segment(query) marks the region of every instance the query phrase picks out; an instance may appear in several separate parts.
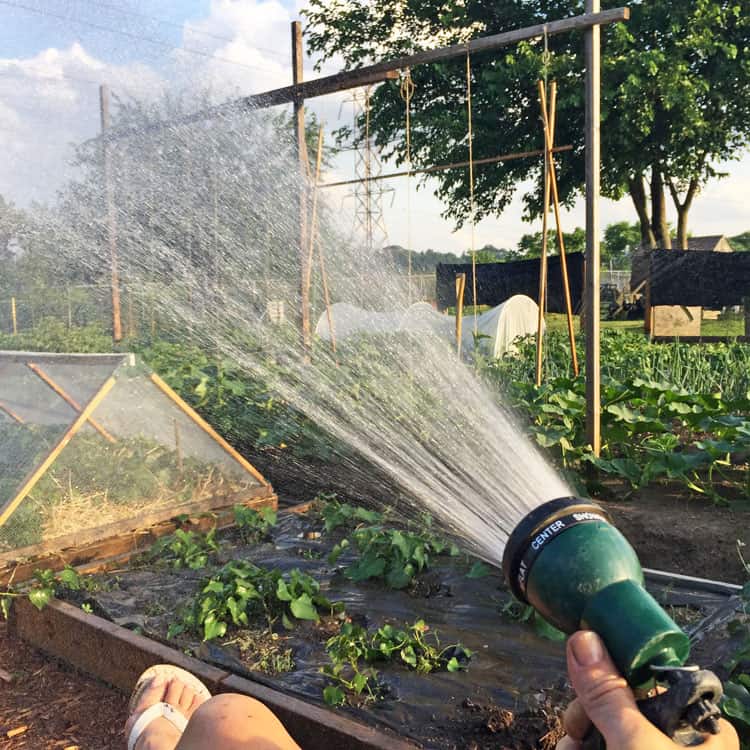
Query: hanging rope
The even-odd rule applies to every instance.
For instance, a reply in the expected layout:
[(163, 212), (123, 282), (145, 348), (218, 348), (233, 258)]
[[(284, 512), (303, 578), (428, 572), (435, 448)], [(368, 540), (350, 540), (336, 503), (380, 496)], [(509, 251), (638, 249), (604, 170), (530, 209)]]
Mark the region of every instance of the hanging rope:
[(470, 215), (471, 234), (470, 249), (472, 260), (472, 302), (474, 309), (474, 335), (478, 334), (477, 287), (476, 262), (475, 235), (475, 211), (474, 178), (473, 141), (472, 106), (471, 69), (470, 53), (467, 48), (466, 60), (467, 115), (468, 127), (469, 175)]
[(415, 86), (408, 67), (401, 79), (400, 94), (405, 104), (405, 127), (407, 174), (407, 242), (408, 264), (407, 274), (408, 282), (408, 304), (412, 305), (412, 249), (411, 226), (411, 177), (412, 165), (411, 142), (411, 102), (415, 92)]

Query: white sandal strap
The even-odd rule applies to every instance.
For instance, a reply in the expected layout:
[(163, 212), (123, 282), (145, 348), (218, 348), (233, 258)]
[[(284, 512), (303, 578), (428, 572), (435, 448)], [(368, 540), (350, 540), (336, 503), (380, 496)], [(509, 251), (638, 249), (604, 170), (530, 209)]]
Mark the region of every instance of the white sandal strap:
[(185, 731), (188, 721), (184, 715), (171, 705), (164, 702), (160, 702), (153, 705), (141, 713), (132, 728), (128, 740), (127, 750), (134, 750), (136, 744), (140, 736), (153, 721), (159, 718), (166, 718), (181, 733)]

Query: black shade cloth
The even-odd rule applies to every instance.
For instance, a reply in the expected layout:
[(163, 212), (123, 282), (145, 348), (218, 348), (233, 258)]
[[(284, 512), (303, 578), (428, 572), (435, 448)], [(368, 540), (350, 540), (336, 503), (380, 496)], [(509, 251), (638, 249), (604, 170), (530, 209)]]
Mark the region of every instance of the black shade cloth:
[(665, 305), (701, 306), (711, 308), (717, 308), (743, 304), (743, 298), (750, 295), (750, 253), (701, 252), (676, 250), (658, 250), (650, 253), (650, 274), (651, 280), (650, 301), (653, 306)]
[[(502, 263), (484, 263), (476, 265), (477, 283), (477, 305), (497, 306), (516, 294), (526, 295), (537, 301), (539, 290), (540, 259), (535, 259)], [(463, 264), (437, 264), (436, 272), (437, 307), (442, 310), (455, 305), (455, 278), (458, 273), (466, 273), (466, 291), (463, 303), (473, 305), (472, 286), (472, 264)], [(560, 256), (548, 257), (548, 293), (547, 310), (553, 313), (562, 313), (566, 311), (562, 280)], [(574, 253), (566, 256), (573, 312), (580, 310), (584, 283), (584, 253)]]

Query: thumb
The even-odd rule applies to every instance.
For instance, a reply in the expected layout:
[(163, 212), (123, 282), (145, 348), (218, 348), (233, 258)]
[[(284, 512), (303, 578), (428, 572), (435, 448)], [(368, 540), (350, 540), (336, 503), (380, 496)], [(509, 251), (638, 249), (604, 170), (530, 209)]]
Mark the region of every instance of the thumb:
[(579, 700), (587, 715), (604, 737), (607, 747), (613, 750), (634, 750), (647, 747), (654, 749), (673, 746), (671, 742), (645, 719), (638, 709), (632, 692), (614, 664), (599, 636), (592, 631), (580, 631), (569, 638), (567, 649), (568, 673)]

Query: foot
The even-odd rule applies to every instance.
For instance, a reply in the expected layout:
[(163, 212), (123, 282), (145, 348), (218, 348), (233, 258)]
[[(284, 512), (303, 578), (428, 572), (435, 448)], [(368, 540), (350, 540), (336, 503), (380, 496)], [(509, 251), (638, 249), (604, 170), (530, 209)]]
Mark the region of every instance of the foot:
[[(168, 679), (157, 675), (150, 683), (143, 693), (127, 722), (125, 726), (125, 738), (129, 736), (132, 727), (142, 712), (159, 702), (163, 702), (172, 706), (189, 720), (195, 710), (208, 699), (204, 696), (198, 695), (176, 678)], [(147, 726), (136, 743), (135, 750), (174, 750), (179, 741), (181, 734), (171, 722), (164, 718), (157, 718)]]

